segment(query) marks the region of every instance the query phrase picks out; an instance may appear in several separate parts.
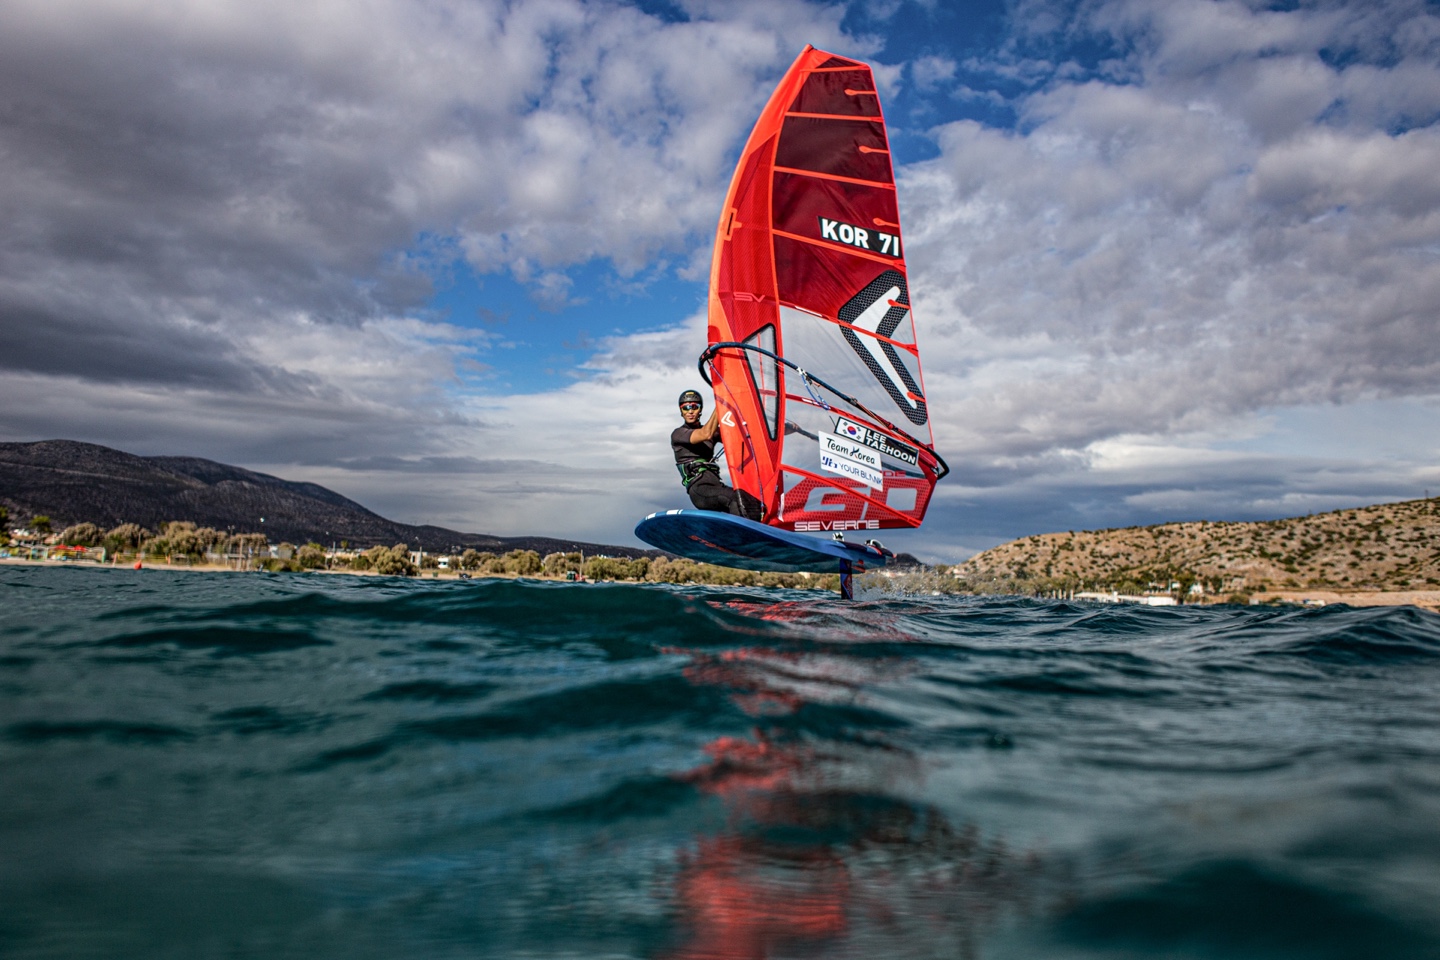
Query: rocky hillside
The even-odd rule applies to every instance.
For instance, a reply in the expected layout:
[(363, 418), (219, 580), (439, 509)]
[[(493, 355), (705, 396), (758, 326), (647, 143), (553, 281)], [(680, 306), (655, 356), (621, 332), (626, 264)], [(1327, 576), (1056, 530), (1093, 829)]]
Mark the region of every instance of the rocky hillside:
[(957, 568), (957, 573), (977, 589), (1051, 590), (1116, 589), (1123, 593), (1169, 589), (1170, 584), (1202, 584), (1209, 595), (1242, 594), (1265, 590), (1311, 588), (1339, 590), (1425, 589), (1440, 586), (1440, 498), (1358, 508), (1296, 518), (1257, 522), (1189, 522), (1096, 531), (1043, 534), (1014, 541), (980, 553)]
[(223, 531), (264, 533), (271, 543), (340, 542), (362, 547), (403, 543), (435, 553), (467, 548), (501, 553), (516, 549), (532, 549), (541, 553), (578, 551), (615, 556), (658, 556), (659, 552), (541, 537), (503, 537), (459, 532), (435, 526), (416, 526), (393, 522), (320, 485), (296, 482), (208, 460), (185, 457), (141, 457), (102, 446), (66, 440), (0, 444), (0, 500), (17, 523), (39, 514), (49, 516), (56, 531), (74, 523), (91, 522), (104, 529), (132, 522), (156, 531), (168, 520), (186, 520)]

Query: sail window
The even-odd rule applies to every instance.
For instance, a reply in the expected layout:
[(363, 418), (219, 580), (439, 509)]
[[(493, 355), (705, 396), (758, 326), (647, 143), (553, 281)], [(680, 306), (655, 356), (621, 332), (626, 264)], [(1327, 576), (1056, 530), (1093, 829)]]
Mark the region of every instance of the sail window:
[(745, 356), (764, 416), (767, 431), (771, 439), (775, 439), (777, 435), (780, 386), (778, 364), (772, 355), (776, 353), (776, 338), (774, 325), (768, 324), (744, 340), (746, 344), (758, 347), (767, 353), (761, 353), (755, 350), (745, 350)]

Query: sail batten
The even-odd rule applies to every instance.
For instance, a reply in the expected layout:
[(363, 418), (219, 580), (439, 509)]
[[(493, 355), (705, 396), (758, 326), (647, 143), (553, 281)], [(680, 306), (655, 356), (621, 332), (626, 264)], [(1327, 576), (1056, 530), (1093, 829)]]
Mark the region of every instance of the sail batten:
[(935, 451), (914, 326), (889, 142), (874, 76), (867, 65), (807, 47), (776, 88), (741, 155), (720, 220), (712, 263), (708, 347), (701, 364), (723, 411), (719, 426), (733, 483), (765, 504), (765, 523), (797, 530), (877, 529), (920, 525), (937, 481), (949, 470)]

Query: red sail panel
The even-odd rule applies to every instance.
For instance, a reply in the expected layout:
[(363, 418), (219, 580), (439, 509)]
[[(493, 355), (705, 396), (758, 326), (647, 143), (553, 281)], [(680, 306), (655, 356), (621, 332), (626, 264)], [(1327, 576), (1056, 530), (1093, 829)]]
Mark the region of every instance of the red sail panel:
[(744, 345), (713, 349), (710, 369), (732, 483), (764, 503), (766, 523), (797, 530), (875, 529), (919, 526), (945, 465), (935, 454), (910, 303), (888, 138), (872, 73), (866, 65), (807, 47), (780, 82), (745, 146), (723, 208), (712, 262), (709, 343)]

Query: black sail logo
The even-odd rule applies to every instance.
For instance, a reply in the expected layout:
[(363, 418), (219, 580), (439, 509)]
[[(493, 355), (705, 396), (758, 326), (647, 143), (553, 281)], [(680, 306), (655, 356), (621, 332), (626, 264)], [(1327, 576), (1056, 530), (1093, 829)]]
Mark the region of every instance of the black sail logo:
[[(918, 383), (894, 345), (884, 340), (862, 334), (847, 327), (840, 327), (845, 339), (911, 423), (921, 427), (929, 421), (927, 407)], [(838, 319), (859, 329), (887, 338), (893, 335), (909, 309), (908, 290), (904, 275), (894, 270), (885, 270), (838, 311)]]

